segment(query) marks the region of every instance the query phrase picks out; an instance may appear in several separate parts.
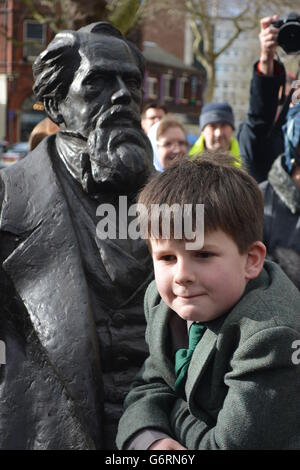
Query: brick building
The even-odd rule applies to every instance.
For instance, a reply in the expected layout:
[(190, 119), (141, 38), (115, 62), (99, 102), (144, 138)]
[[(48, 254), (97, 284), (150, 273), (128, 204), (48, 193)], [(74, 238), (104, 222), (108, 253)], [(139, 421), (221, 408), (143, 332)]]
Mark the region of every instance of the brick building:
[(45, 46), (51, 37), (51, 32), (47, 26), (32, 20), (30, 15), (23, 2), (11, 0), (0, 1), (0, 94), (2, 98), (0, 105), (0, 139), (6, 138), (10, 142), (15, 142), (21, 140), (27, 140), (30, 132), (34, 125), (45, 115), (42, 111), (33, 111), (34, 98), (32, 94), (32, 87), (33, 83), (32, 72), (32, 63), (35, 57)]
[[(32, 64), (37, 54), (44, 49), (54, 34), (46, 24), (41, 24), (33, 20), (23, 1), (19, 0), (0, 0), (0, 140), (6, 139), (10, 143), (27, 140), (34, 125), (44, 117), (44, 112), (35, 105), (35, 99), (32, 93), (33, 78), (32, 73)], [(184, 21), (175, 28), (165, 28), (169, 20), (160, 15), (159, 19), (146, 21), (139, 35), (139, 44), (143, 47), (146, 60), (146, 72), (144, 86), (144, 102), (158, 100), (164, 103), (170, 112), (176, 113), (181, 116), (183, 122), (191, 122), (198, 119), (202, 96), (202, 73), (184, 62), (185, 32)]]
[(189, 30), (184, 18), (180, 21), (175, 22), (170, 19), (166, 13), (161, 13), (144, 21), (142, 30), (143, 44), (143, 51), (146, 61), (146, 73), (144, 87), (144, 101), (157, 100), (165, 104), (169, 112), (177, 114), (185, 124), (198, 124), (199, 114), (202, 106), (203, 76), (203, 72), (193, 66), (193, 56), (191, 50), (187, 52), (187, 47), (191, 46), (191, 42), (188, 36)]

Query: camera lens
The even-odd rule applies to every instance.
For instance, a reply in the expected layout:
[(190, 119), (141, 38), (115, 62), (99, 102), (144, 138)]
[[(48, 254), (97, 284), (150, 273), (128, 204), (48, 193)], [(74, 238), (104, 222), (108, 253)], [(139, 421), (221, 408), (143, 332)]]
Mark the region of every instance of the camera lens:
[(278, 35), (278, 43), (287, 54), (291, 54), (299, 52), (300, 38), (300, 23), (296, 22), (290, 22), (280, 28)]

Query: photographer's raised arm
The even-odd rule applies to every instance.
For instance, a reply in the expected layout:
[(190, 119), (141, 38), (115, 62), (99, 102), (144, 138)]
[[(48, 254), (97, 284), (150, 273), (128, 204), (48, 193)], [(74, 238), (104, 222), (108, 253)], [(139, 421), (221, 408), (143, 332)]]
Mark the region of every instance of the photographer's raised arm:
[(259, 36), (261, 53), (259, 63), (259, 69), (260, 73), (264, 75), (271, 76), (274, 74), (274, 58), (276, 50), (278, 45), (277, 40), (278, 29), (277, 29), (271, 24), (278, 19), (278, 14), (273, 16), (265, 17), (260, 20), (261, 30)]
[(243, 163), (247, 171), (259, 182), (265, 181), (272, 164), (278, 155), (283, 152), (283, 141), (280, 133), (270, 136), (270, 133), (273, 126), (278, 108), (279, 93), (280, 87), (284, 85), (285, 72), (284, 67), (274, 58), (277, 46), (277, 34), (278, 30), (271, 24), (276, 20), (277, 16), (272, 16), (261, 19), (261, 30), (259, 35), (260, 47), (260, 59), (254, 66), (250, 87), (249, 106), (247, 115), (244, 121), (239, 128), (238, 137), (241, 155)]

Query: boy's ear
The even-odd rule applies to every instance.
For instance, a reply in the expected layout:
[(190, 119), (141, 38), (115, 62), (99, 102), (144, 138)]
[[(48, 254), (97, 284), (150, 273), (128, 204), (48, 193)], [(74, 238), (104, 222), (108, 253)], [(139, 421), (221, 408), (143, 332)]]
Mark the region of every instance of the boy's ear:
[(256, 279), (260, 273), (263, 267), (264, 261), (266, 254), (266, 247), (261, 241), (257, 241), (253, 243), (248, 251), (247, 259), (245, 269), (245, 276), (246, 280)]
[(58, 107), (58, 102), (54, 99), (49, 97), (45, 97), (43, 102), (46, 113), (50, 116), (53, 121), (59, 125), (59, 124), (63, 122), (63, 117), (60, 113)]

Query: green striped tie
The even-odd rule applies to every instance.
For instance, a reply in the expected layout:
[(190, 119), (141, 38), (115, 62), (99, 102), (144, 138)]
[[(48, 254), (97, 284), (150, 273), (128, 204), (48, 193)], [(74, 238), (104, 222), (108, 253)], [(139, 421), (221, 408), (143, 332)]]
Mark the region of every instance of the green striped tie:
[(187, 371), (194, 351), (198, 343), (203, 335), (206, 328), (203, 324), (194, 322), (191, 326), (189, 332), (189, 345), (188, 349), (183, 348), (176, 351), (175, 356), (175, 377), (176, 375), (175, 387), (174, 387), (177, 394), (181, 397), (185, 399), (185, 386), (187, 375)]

